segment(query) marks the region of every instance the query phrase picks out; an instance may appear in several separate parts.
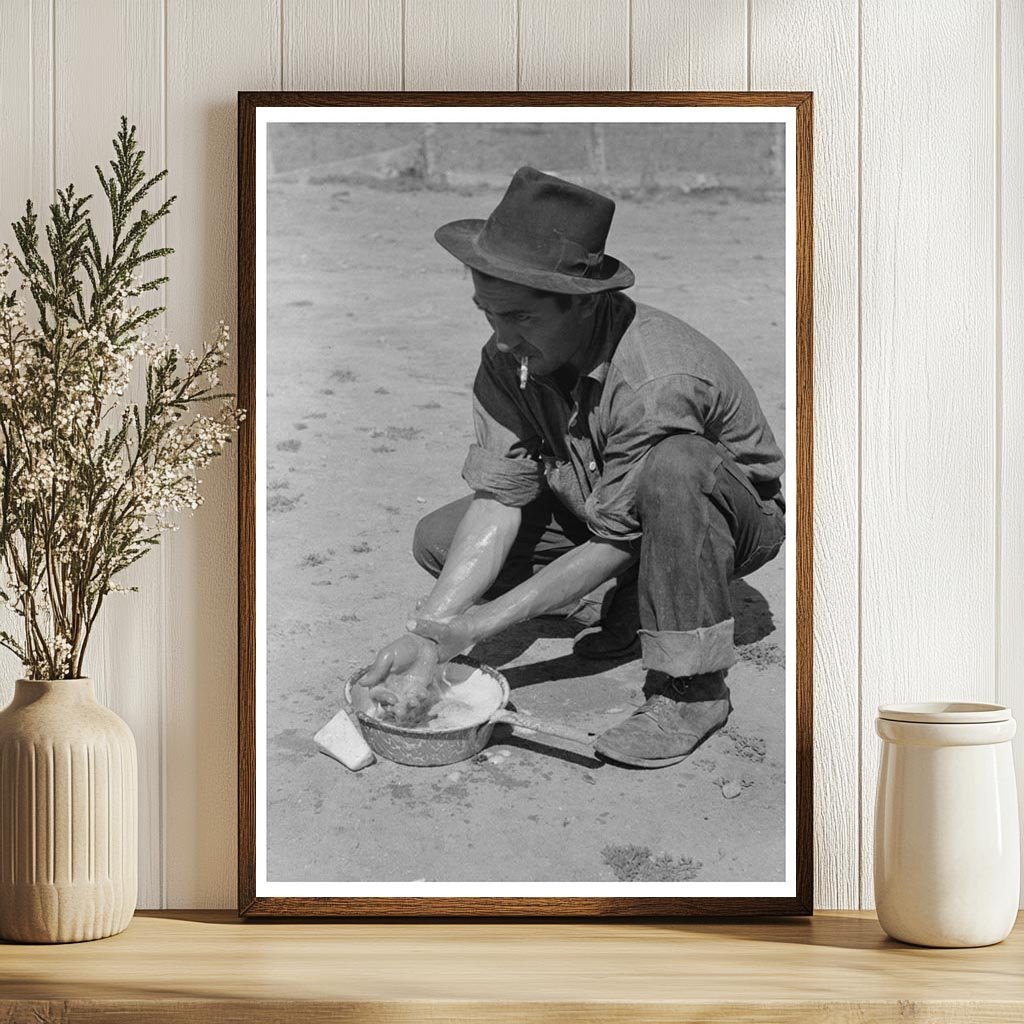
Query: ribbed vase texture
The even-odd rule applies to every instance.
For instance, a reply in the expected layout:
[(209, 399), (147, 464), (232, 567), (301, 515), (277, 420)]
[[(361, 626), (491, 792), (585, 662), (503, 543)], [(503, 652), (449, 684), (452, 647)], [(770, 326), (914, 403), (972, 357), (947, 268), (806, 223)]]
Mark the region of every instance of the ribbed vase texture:
[(91, 679), (41, 681), (18, 679), (12, 703), (0, 713), (0, 938), (35, 943), (73, 942), (101, 938), (124, 930), (131, 919), (137, 900), (137, 758), (133, 734), (119, 717), (96, 701)]

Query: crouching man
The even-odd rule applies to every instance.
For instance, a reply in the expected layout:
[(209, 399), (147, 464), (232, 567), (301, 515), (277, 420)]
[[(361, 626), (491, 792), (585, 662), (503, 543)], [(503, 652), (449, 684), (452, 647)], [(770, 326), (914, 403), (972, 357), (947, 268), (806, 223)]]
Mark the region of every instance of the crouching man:
[(473, 494), (426, 515), (415, 530), (414, 557), (437, 581), (401, 637), (381, 650), (362, 683), (377, 685), (391, 673), (427, 682), (440, 663), (521, 621), (575, 607), (589, 595), (602, 594), (600, 628), (576, 640), (575, 653), (589, 658), (618, 658), (642, 650), (646, 703), (598, 737), (596, 749), (605, 759), (651, 769), (677, 763), (726, 722), (732, 707), (725, 673), (735, 661), (729, 583), (774, 559), (784, 541), (783, 458), (748, 380), (722, 350), (683, 321), (625, 296), (635, 277), (627, 266), (603, 252), (615, 205), (605, 196), (529, 168), (521, 168), (488, 220), (460, 220), (438, 228), (437, 241), (472, 270), (473, 301), (491, 326), (474, 385), (475, 442), (462, 471)]

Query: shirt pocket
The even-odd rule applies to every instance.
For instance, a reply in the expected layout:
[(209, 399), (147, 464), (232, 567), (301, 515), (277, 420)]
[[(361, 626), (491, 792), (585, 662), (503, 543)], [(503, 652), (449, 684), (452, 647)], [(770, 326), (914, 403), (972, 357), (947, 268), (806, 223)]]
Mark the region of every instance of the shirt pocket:
[(586, 521), (586, 497), (577, 475), (577, 471), (571, 461), (559, 460), (547, 455), (544, 459), (544, 472), (549, 488), (566, 508), (581, 521)]

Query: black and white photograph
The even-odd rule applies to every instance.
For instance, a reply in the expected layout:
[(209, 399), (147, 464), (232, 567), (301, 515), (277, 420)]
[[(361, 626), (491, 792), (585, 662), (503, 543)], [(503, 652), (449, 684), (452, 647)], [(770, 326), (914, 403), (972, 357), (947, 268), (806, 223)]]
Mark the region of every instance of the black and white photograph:
[(256, 895), (261, 896), (695, 896), (793, 896), (795, 889), (795, 359), (793, 117), (789, 109), (708, 108), (703, 110), (519, 109), (262, 110), (257, 126), (256, 453)]

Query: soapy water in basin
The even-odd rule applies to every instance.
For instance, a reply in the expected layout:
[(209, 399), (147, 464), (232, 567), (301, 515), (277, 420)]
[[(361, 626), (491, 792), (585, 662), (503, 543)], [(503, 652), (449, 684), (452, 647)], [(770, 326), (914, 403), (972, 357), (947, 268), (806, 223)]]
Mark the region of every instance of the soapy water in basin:
[[(500, 683), (489, 673), (460, 664), (450, 664), (445, 666), (442, 677), (443, 683), (439, 699), (427, 710), (426, 719), (415, 726), (415, 731), (435, 732), (474, 727), (486, 721), (501, 707), (503, 695)], [(377, 707), (373, 713), (376, 718), (386, 721), (381, 709)]]

